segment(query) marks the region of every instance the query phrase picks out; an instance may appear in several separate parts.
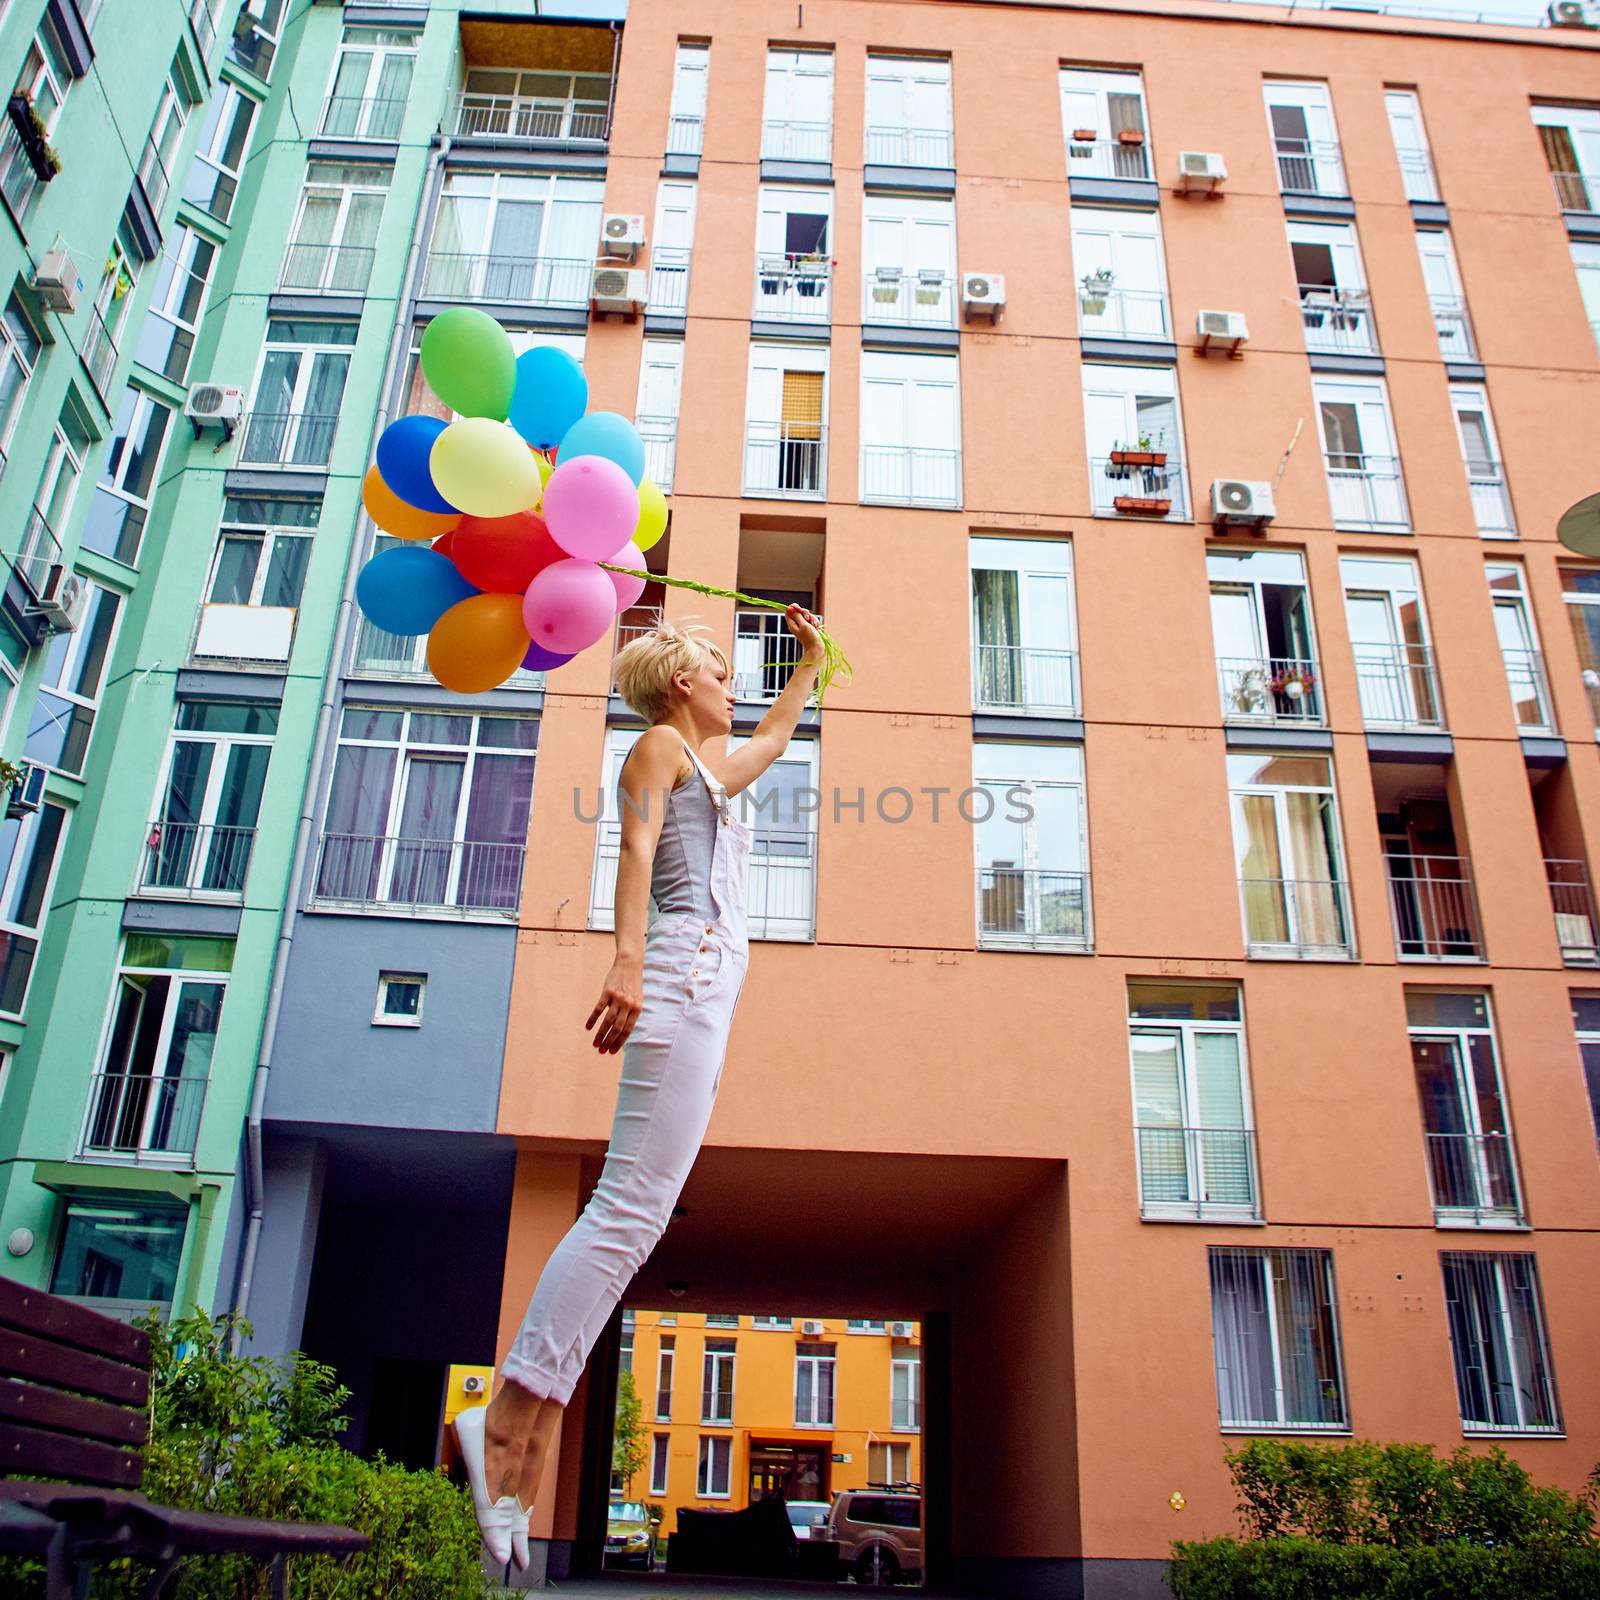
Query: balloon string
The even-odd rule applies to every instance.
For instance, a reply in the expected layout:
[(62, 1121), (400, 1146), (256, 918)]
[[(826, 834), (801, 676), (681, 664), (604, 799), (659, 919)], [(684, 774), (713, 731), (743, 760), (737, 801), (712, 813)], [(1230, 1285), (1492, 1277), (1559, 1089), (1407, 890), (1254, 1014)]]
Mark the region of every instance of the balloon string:
[[(603, 561), (597, 565), (609, 571), (638, 578), (648, 582), (686, 589), (708, 596), (731, 599), (746, 605), (785, 612), (788, 605), (736, 591), (709, 585), (697, 581), (671, 577), (645, 570), (627, 568)], [(818, 629), (824, 653), (815, 690), (815, 704), (820, 713), (826, 691), (838, 677), (845, 684), (853, 679), (853, 667), (827, 630), (819, 624)]]

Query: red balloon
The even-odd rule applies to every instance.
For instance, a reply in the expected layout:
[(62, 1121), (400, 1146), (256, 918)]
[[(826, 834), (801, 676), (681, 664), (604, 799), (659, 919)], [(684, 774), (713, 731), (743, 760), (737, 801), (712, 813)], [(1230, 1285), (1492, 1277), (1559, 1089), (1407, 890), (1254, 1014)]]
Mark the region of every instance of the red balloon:
[(566, 558), (567, 553), (552, 540), (542, 519), (531, 510), (496, 518), (465, 517), (451, 536), (450, 556), (463, 576), (485, 593), (523, 594), (536, 574), (555, 561)]
[(451, 530), (432, 541), (432, 549), (448, 557), (451, 555), (452, 542), (455, 530)]

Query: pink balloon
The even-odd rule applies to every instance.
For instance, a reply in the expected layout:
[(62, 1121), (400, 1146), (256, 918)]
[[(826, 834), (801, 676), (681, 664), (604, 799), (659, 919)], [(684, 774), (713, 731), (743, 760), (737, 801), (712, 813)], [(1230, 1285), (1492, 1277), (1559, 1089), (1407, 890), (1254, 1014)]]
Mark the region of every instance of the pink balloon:
[(553, 540), (572, 557), (592, 561), (608, 559), (630, 541), (639, 521), (639, 493), (627, 471), (616, 463), (600, 456), (580, 456), (561, 462), (547, 482), (539, 509)]
[(590, 560), (567, 559), (554, 562), (536, 574), (524, 595), (523, 617), (532, 642), (556, 653), (571, 655), (582, 651), (605, 635), (612, 625), (616, 612), (616, 592), (607, 573)]
[[(646, 584), (644, 579), (608, 571), (607, 575), (616, 590), (616, 610), (620, 613), (636, 603), (643, 594)], [(631, 540), (621, 551), (605, 559), (613, 561), (618, 565), (645, 569), (645, 555)]]

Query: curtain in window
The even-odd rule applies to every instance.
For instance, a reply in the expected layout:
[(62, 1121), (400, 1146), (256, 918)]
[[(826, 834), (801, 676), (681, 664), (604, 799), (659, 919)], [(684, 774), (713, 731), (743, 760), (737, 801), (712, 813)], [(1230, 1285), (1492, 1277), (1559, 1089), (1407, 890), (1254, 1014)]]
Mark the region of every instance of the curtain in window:
[(373, 58), (371, 52), (346, 50), (341, 56), (335, 80), (323, 120), (322, 131), (327, 137), (351, 137), (359, 132), (364, 98)]
[(270, 745), (242, 744), (229, 747), (203, 879), (205, 888), (242, 892), (249, 863), (271, 751)]
[(1340, 1425), (1344, 1420), (1344, 1403), (1339, 1376), (1325, 1251), (1284, 1250), (1271, 1252), (1269, 1258), (1278, 1332), (1284, 1421), (1310, 1425)]
[(262, 606), (295, 608), (299, 604), (313, 540), (306, 537), (288, 537), (280, 535), (274, 539), (260, 601)]
[(321, 351), (314, 357), (304, 412), (296, 430), (292, 459), (296, 464), (327, 465), (342, 401), (350, 358), (348, 353)]
[(781, 398), (778, 487), (813, 492), (820, 486), (820, 458), (822, 425), (823, 373), (810, 371), (784, 371)]
[(1337, 880), (1339, 876), (1337, 846), (1333, 836), (1333, 803), (1330, 795), (1294, 792), (1285, 795), (1291, 875), (1294, 881), (1297, 943), (1303, 946), (1342, 947), (1348, 942)]
[(394, 852), (394, 868), (388, 898), (403, 903), (426, 905), (452, 904), (448, 891), (454, 847), (455, 827), (465, 770), (463, 760), (412, 756), (407, 759), (405, 789)]
[(1021, 644), (1019, 574), (1008, 570), (975, 570), (972, 574), (979, 705), (1022, 706), (1025, 702)]
[(243, 447), (239, 459), (254, 462), (275, 462), (282, 459), (303, 352), (291, 349), (272, 349), (266, 353)]
[(1236, 854), (1244, 906), (1247, 941), (1253, 944), (1288, 943), (1290, 937), (1275, 797), (1270, 794), (1235, 794), (1234, 798)]
[(502, 198), (495, 207), (484, 266), (482, 296), (487, 299), (501, 301), (526, 301), (535, 298), (536, 272), (544, 210), (543, 203)]
[(399, 138), (406, 102), (410, 89), (415, 59), (410, 53), (391, 53), (384, 57), (367, 123), (367, 136), (376, 139), (395, 140)]
[(329, 285), (331, 289), (358, 292), (367, 289), (386, 196), (380, 193), (357, 193), (349, 197), (342, 231)]
[(334, 898), (367, 901), (375, 899), (398, 751), (394, 748), (350, 745), (340, 747), (328, 806), (317, 894)]
[(1549, 168), (1555, 179), (1555, 184), (1562, 208), (1566, 210), (1587, 211), (1591, 209), (1585, 182), (1580, 170), (1580, 163), (1570, 129), (1564, 126), (1539, 125), (1538, 131)]
[(1225, 1425), (1271, 1424), (1279, 1420), (1278, 1398), (1275, 1386), (1271, 1325), (1268, 1316), (1265, 1282), (1266, 1257), (1260, 1252), (1213, 1250), (1210, 1259), (1213, 1331), (1220, 1420)]
[(515, 908), (520, 893), (523, 853), (528, 833), (535, 764), (533, 756), (478, 755), (466, 817), (462, 867), (455, 902), (468, 907)]

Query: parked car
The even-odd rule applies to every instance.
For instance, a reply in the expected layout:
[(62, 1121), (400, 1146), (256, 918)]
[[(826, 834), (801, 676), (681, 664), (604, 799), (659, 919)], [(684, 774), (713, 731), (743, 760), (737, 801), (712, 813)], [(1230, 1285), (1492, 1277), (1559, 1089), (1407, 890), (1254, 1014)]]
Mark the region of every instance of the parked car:
[(817, 1536), (837, 1541), (841, 1566), (861, 1584), (891, 1584), (903, 1577), (920, 1577), (923, 1558), (921, 1518), (922, 1500), (920, 1486), (911, 1484), (875, 1485), (836, 1492), (824, 1527)]
[(830, 1504), (822, 1501), (786, 1501), (789, 1519), (797, 1539), (808, 1540), (814, 1535), (819, 1538), (826, 1537), (821, 1530), (826, 1522)]
[(636, 1502), (613, 1501), (609, 1504), (607, 1529), (602, 1564), (637, 1565), (648, 1572), (653, 1566), (653, 1528), (644, 1505)]

